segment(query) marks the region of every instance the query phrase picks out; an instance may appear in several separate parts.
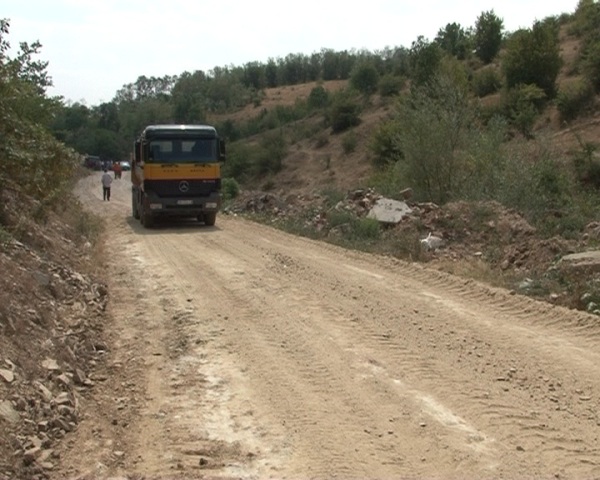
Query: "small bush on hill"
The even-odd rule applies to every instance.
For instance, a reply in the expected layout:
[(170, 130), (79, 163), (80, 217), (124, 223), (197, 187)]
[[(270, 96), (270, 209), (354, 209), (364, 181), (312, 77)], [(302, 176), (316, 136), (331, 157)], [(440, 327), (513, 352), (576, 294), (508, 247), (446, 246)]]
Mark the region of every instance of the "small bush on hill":
[(390, 74), (386, 74), (380, 78), (379, 83), (379, 92), (382, 97), (388, 97), (397, 95), (401, 92), (405, 85), (406, 81), (404, 77), (399, 76)]
[(326, 108), (329, 104), (329, 94), (325, 88), (321, 85), (312, 88), (307, 101), (309, 109), (322, 109)]
[(224, 200), (228, 200), (236, 198), (239, 195), (240, 189), (239, 183), (234, 178), (228, 177), (222, 179), (222, 191)]
[(355, 97), (347, 90), (341, 90), (335, 94), (335, 95), (329, 108), (327, 116), (328, 121), (331, 126), (333, 133), (338, 133), (358, 125), (360, 121), (361, 106)]
[(474, 93), (479, 97), (483, 97), (495, 93), (500, 89), (502, 82), (500, 75), (494, 67), (484, 67), (474, 73), (471, 83)]
[(349, 154), (355, 151), (356, 147), (357, 147), (358, 141), (356, 134), (352, 130), (343, 136), (342, 141), (342, 146), (344, 153)]
[(598, 145), (591, 142), (586, 142), (578, 137), (579, 149), (573, 156), (573, 164), (574, 170), (580, 184), (596, 189), (600, 189), (600, 159), (595, 155), (598, 150)]
[(584, 79), (568, 85), (560, 90), (555, 101), (559, 112), (561, 121), (567, 122), (571, 121), (580, 115), (593, 105), (594, 99), (594, 90), (589, 81)]
[(508, 90), (505, 96), (505, 106), (508, 118), (513, 126), (522, 134), (527, 138), (533, 138), (533, 128), (535, 121), (543, 107), (545, 101), (547, 97), (543, 90), (536, 85), (531, 84), (529, 85), (519, 85), (515, 88)]
[(400, 127), (393, 121), (387, 121), (380, 124), (373, 134), (369, 143), (369, 149), (373, 155), (372, 159), (373, 165), (377, 168), (381, 169), (398, 161), (403, 157), (402, 148), (398, 136)]

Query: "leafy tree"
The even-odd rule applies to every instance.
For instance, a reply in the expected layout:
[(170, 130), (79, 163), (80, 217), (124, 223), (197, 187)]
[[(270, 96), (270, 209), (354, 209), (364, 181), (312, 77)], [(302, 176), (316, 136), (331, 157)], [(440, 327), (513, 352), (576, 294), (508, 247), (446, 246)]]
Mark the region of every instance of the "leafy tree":
[(122, 87), (116, 94), (115, 100), (119, 101), (140, 99), (151, 98), (155, 98), (160, 96), (164, 97), (170, 95), (173, 87), (177, 80), (177, 76), (151, 77), (147, 77), (142, 75), (133, 83), (128, 84)]
[(47, 128), (60, 106), (58, 100), (46, 98), (45, 89), (51, 85), (51, 80), (46, 71), (47, 63), (34, 58), (42, 48), (38, 41), (30, 45), (22, 41), (14, 59), (8, 55), (10, 45), (7, 38), (10, 25), (8, 20), (0, 18), (0, 139), (0, 189), (11, 183), (18, 185), (27, 193), (46, 204), (50, 203), (68, 188), (68, 183), (78, 162), (74, 154), (50, 134)]
[(600, 40), (597, 42), (589, 45), (586, 49), (582, 57), (582, 69), (584, 74), (592, 85), (596, 92), (600, 92)]
[(173, 105), (173, 112), (175, 121), (183, 123), (198, 123), (202, 121), (206, 118), (207, 104), (207, 93), (209, 80), (207, 76), (203, 71), (200, 70), (193, 73), (185, 72), (181, 74), (173, 87), (171, 101)]
[(278, 85), (277, 66), (275, 60), (271, 58), (268, 62), (265, 68), (265, 72), (266, 88), (273, 88)]
[(491, 62), (499, 52), (502, 41), (503, 33), (503, 20), (496, 16), (493, 10), (481, 13), (476, 22), (474, 35), (473, 39), (476, 55), (486, 64)]
[(265, 70), (264, 66), (257, 62), (250, 62), (245, 64), (243, 68), (244, 69), (243, 84), (248, 88), (253, 88), (256, 90), (260, 90), (264, 88), (266, 84)]
[(400, 47), (394, 51), (392, 56), (390, 60), (390, 65), (389, 69), (390, 73), (400, 76), (409, 77), (411, 70), (411, 50), (405, 47)]
[(456, 82), (450, 75), (436, 75), (426, 86), (412, 89), (410, 94), (400, 101), (392, 121), (393, 125), (389, 131), (381, 130), (384, 141), (378, 142), (385, 157), (380, 158), (379, 163), (384, 163), (384, 158), (396, 160), (404, 177), (420, 196), (434, 202), (443, 203), (457, 196), (460, 191), (462, 182), (469, 177), (467, 150), (471, 141), (478, 137), (472, 133), (475, 123), (475, 109), (470, 105), (468, 91), (462, 82)]
[(600, 36), (600, 3), (596, 0), (579, 0), (577, 7), (574, 14), (574, 21), (572, 26), (572, 30), (583, 39), (585, 44), (594, 43)]
[(461, 60), (466, 59), (471, 47), (471, 34), (463, 29), (460, 24), (454, 23), (448, 23), (444, 29), (440, 29), (434, 41), (445, 51), (449, 54)]
[(550, 99), (555, 95), (555, 83), (562, 64), (557, 27), (550, 22), (535, 22), (531, 29), (523, 29), (514, 33), (507, 43), (506, 52), (502, 63), (505, 74), (507, 87), (512, 88), (522, 84), (534, 84), (541, 88)]
[(432, 79), (436, 74), (442, 58), (442, 51), (438, 44), (427, 40), (420, 35), (412, 44), (410, 51), (411, 76), (414, 84), (417, 86), (423, 85)]
[(105, 129), (110, 130), (114, 132), (118, 132), (120, 128), (117, 105), (112, 102), (107, 103), (103, 103), (95, 109), (95, 113), (98, 119), (98, 126)]
[(376, 92), (379, 80), (379, 74), (373, 63), (363, 63), (356, 66), (351, 75), (350, 80), (350, 85), (358, 91), (367, 96)]
[(304, 76), (302, 56), (299, 54), (288, 54), (284, 59), (280, 59), (280, 66), (282, 84), (295, 85), (304, 82)]

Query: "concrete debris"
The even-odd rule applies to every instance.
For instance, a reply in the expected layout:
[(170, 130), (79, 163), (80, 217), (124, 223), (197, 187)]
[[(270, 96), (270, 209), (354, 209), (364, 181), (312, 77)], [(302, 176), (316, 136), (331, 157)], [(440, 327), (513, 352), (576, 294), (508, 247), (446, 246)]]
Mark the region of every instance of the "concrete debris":
[(434, 251), (444, 246), (444, 240), (440, 237), (433, 235), (429, 232), (428, 236), (420, 241), (423, 248), (427, 251)]
[(399, 223), (406, 217), (412, 213), (412, 209), (404, 202), (385, 198), (381, 198), (375, 202), (375, 205), (370, 210), (366, 218), (372, 218), (382, 223), (395, 224)]

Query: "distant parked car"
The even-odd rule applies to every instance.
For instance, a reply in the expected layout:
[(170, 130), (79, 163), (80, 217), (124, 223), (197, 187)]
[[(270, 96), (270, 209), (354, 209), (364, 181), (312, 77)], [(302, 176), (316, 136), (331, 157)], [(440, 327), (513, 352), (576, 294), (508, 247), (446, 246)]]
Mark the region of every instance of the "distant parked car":
[(123, 171), (127, 171), (131, 170), (131, 165), (129, 161), (121, 161), (120, 163)]
[(103, 166), (101, 159), (97, 156), (87, 155), (84, 160), (84, 166), (90, 169), (95, 170), (101, 170)]

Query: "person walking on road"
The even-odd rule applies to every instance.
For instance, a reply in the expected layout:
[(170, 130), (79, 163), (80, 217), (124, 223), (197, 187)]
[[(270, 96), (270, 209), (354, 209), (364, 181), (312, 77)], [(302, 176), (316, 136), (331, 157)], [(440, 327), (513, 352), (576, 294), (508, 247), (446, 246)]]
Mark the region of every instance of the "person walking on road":
[(118, 162), (114, 162), (113, 165), (114, 177), (115, 179), (119, 179), (121, 178), (122, 168), (121, 164)]
[(101, 179), (103, 190), (103, 200), (106, 201), (110, 201), (111, 185), (113, 180), (107, 169), (105, 168)]

